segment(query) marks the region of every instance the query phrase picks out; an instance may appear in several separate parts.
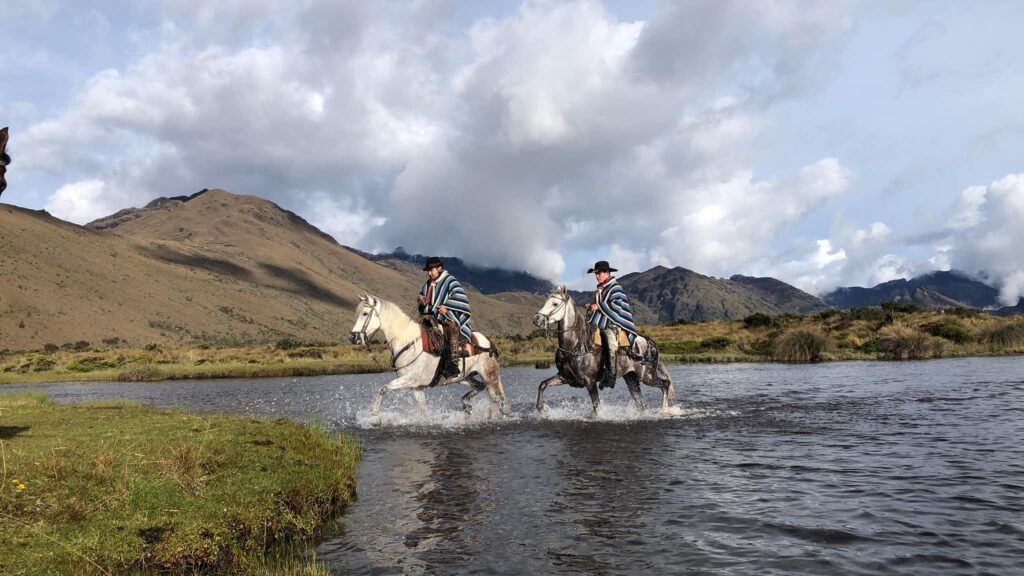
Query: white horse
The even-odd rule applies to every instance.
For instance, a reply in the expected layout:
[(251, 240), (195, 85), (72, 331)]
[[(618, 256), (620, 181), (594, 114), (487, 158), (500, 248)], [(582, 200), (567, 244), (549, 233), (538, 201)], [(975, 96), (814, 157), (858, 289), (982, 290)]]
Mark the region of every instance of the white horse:
[[(424, 389), (430, 386), (441, 358), (424, 352), (420, 324), (412, 320), (395, 304), (369, 295), (363, 295), (356, 309), (355, 322), (351, 331), (352, 342), (363, 344), (379, 330), (382, 334), (392, 354), (392, 366), (399, 376), (379, 389), (372, 404), (371, 414), (375, 416), (379, 414), (384, 395), (390, 390), (411, 389), (421, 409), (426, 410), (426, 401)], [(510, 413), (510, 405), (505, 395), (500, 376), (500, 366), (496, 353), (486, 352), (464, 358), (459, 362), (460, 370), (458, 375), (441, 380), (440, 384), (464, 383), (471, 388), (460, 400), (467, 415), (471, 412), (472, 406), (470, 402), (480, 391), (487, 389), (491, 402), (489, 417)], [(489, 341), (477, 331), (476, 338), (481, 347), (491, 348)]]
[[(550, 330), (553, 324), (558, 333), (558, 347), (555, 358), (557, 373), (540, 384), (538, 389), (537, 408), (539, 412), (544, 413), (544, 393), (547, 388), (567, 384), (588, 389), (595, 414), (600, 404), (598, 378), (601, 363), (600, 356), (593, 348), (594, 337), (593, 330), (576, 308), (564, 285), (554, 290), (533, 319), (536, 326)], [(624, 379), (638, 410), (644, 410), (646, 405), (640, 388), (641, 383), (661, 389), (662, 393), (662, 413), (667, 416), (681, 414), (679, 408), (669, 404), (676, 399), (675, 389), (666, 368), (660, 361), (657, 349), (653, 342), (638, 336), (637, 348), (638, 356), (619, 354), (615, 360), (616, 376)]]

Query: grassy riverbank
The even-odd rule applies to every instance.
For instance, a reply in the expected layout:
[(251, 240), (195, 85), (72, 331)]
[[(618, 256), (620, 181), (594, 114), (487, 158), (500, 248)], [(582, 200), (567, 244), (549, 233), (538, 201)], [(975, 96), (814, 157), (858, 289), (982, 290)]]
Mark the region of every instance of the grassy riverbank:
[[(996, 317), (973, 310), (921, 311), (890, 306), (846, 311), (828, 311), (810, 316), (767, 316), (758, 313), (740, 321), (642, 327), (642, 331), (657, 340), (665, 360), (672, 362), (799, 362), (888, 359), (892, 360), (1024, 354), (1024, 319)], [(363, 347), (341, 344), (282, 341), (273, 346), (238, 348), (177, 348), (154, 344), (140, 350), (116, 345), (93, 346), (88, 341), (36, 351), (0, 352), (0, 383), (100, 380), (137, 381), (319, 375), (389, 371), (389, 352), (380, 344), (373, 344), (371, 354)], [(551, 364), (556, 346), (554, 335), (537, 332), (529, 336), (494, 337), (504, 366)]]
[(360, 447), (351, 440), (332, 438), (317, 429), (286, 421), (260, 421), (247, 418), (151, 409), (125, 402), (60, 407), (41, 395), (0, 395), (0, 451), (3, 477), (0, 492), (0, 574), (68, 574), (189, 573), (200, 570), (234, 574), (322, 574), (317, 568), (292, 560), (272, 561), (276, 549), (313, 538), (352, 501)]

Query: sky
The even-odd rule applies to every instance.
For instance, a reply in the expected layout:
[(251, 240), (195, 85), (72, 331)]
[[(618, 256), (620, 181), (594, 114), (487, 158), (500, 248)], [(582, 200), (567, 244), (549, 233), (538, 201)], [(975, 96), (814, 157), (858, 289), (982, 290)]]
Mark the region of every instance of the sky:
[(298, 213), (342, 243), (362, 249), (459, 256), (474, 264), (519, 269), (581, 289), (594, 283), (584, 272), (597, 259), (608, 259), (621, 273), (677, 265), (711, 276), (774, 276), (815, 294), (954, 268), (999, 287), (1003, 303), (1016, 304), (1024, 289), (1024, 63), (1023, 2), (924, 0), (547, 2), (188, 0), (97, 2), (0, 0), (5, 33), (0, 43), (0, 126), (10, 126), (8, 188), (1, 200), (81, 224), (152, 199), (215, 188), (264, 197)]

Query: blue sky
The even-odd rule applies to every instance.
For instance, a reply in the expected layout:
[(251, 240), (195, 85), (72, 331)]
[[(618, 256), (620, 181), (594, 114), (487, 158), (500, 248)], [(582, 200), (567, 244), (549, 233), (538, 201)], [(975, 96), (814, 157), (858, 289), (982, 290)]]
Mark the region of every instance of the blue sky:
[(594, 259), (609, 259), (624, 272), (657, 265), (682, 266), (710, 275), (772, 275), (818, 294), (842, 285), (865, 285), (951, 267), (984, 276), (1011, 303), (1024, 294), (1024, 257), (1019, 254), (1024, 213), (1024, 107), (1024, 41), (1015, 31), (1024, 14), (1020, 2), (726, 2), (351, 2), (255, 0), (80, 3), (50, 0), (29, 3), (0, 0), (7, 35), (0, 49), (0, 126), (11, 126), (9, 186), (2, 200), (81, 223), (159, 196), (187, 194), (208, 186), (266, 197), (302, 215), (343, 243), (378, 252), (401, 245), (410, 251), (456, 255), (480, 264), (518, 268), (580, 287), (592, 282), (583, 272)]

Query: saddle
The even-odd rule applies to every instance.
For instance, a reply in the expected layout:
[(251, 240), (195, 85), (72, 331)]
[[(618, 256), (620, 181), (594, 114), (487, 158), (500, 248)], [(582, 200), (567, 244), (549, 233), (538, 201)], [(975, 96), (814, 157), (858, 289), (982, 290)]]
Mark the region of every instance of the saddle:
[[(421, 321), (421, 335), (424, 352), (439, 357), (447, 353), (447, 341), (444, 335), (442, 324), (432, 317), (424, 317)], [(468, 354), (464, 346), (460, 348), (459, 356), (463, 358), (484, 353), (488, 353), (497, 356), (498, 351), (485, 336), (478, 332), (473, 332), (473, 336), (469, 346), (470, 350)]]
[[(658, 351), (655, 343), (646, 336), (638, 335), (635, 337), (634, 342), (630, 344), (627, 331), (620, 330), (618, 334), (618, 347), (616, 352), (616, 356), (627, 356), (633, 360), (642, 361), (652, 361), (657, 364)], [(592, 346), (594, 353), (599, 355), (601, 352), (601, 336), (599, 330), (592, 330)]]

